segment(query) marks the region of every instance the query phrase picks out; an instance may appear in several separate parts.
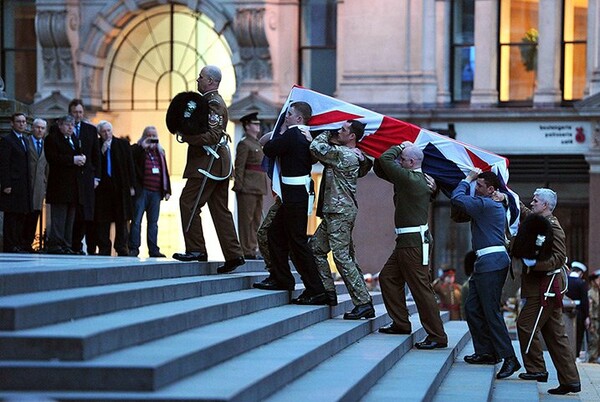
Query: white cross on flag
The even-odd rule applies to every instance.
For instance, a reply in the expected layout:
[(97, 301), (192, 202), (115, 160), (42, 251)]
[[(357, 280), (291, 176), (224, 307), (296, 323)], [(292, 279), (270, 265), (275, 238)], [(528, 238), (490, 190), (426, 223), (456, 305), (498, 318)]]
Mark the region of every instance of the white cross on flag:
[(376, 158), (392, 146), (410, 140), (424, 151), (423, 171), (434, 177), (438, 186), (448, 197), (460, 181), (475, 167), (496, 173), (501, 183), (501, 190), (509, 198), (509, 207), (507, 214), (511, 234), (515, 235), (518, 228), (519, 208), (519, 197), (507, 187), (509, 175), (508, 169), (509, 161), (503, 157), (468, 144), (461, 143), (450, 138), (406, 122), (401, 121), (299, 86), (293, 86), (278, 118), (274, 132), (278, 132), (279, 128), (283, 123), (289, 104), (298, 101), (305, 101), (311, 106), (313, 114), (308, 124), (310, 131), (337, 130), (348, 120), (357, 120), (366, 125), (364, 136), (357, 146), (365, 153)]

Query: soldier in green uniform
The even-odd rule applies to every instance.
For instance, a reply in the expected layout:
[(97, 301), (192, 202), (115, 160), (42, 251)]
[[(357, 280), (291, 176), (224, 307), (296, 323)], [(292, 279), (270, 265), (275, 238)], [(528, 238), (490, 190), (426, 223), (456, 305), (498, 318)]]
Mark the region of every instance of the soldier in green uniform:
[(590, 289), (588, 290), (589, 302), (589, 318), (590, 320), (588, 330), (588, 363), (598, 363), (598, 358), (600, 355), (600, 270), (597, 270), (590, 274)]
[(344, 314), (344, 319), (374, 318), (375, 311), (360, 268), (355, 260), (352, 248), (352, 232), (358, 210), (356, 199), (356, 186), (359, 175), (360, 159), (369, 161), (355, 145), (364, 135), (364, 124), (355, 120), (348, 120), (339, 131), (334, 133), (327, 131), (317, 136), (310, 145), (311, 154), (324, 165), (322, 190), (324, 188), (322, 211), (322, 220), (311, 240), (310, 244), (318, 266), (321, 279), (331, 302), (336, 300), (335, 287), (327, 258), (327, 254), (331, 251), (336, 265), (355, 306), (353, 310)]
[(245, 135), (238, 144), (236, 150), (233, 191), (236, 192), (238, 212), (238, 226), (240, 241), (245, 259), (256, 259), (258, 250), (257, 233), (261, 221), (263, 204), (263, 197), (268, 191), (268, 186), (266, 173), (261, 165), (264, 155), (258, 139), (261, 129), (260, 122), (256, 112), (243, 116), (240, 120), (244, 129)]

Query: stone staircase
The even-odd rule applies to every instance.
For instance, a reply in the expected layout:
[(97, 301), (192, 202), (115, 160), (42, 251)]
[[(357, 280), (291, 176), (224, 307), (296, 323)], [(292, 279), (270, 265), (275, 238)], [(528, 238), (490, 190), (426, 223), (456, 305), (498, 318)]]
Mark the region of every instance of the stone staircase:
[[(252, 283), (268, 276), (261, 261), (251, 261), (230, 275), (216, 275), (217, 262), (190, 263), (153, 259), (90, 257), (20, 256), (0, 254), (0, 397), (9, 400), (73, 400), (302, 401), (379, 401), (383, 400), (422, 401), (499, 401), (515, 392), (529, 400), (540, 400), (537, 384), (512, 379), (494, 381), (495, 368), (490, 366), (473, 367), (462, 362), (462, 355), (473, 352), (466, 322), (448, 321), (448, 314), (444, 313), (445, 328), (449, 336), (449, 348), (432, 351), (419, 351), (412, 344), (424, 337), (414, 305), (410, 304), (414, 333), (400, 336), (378, 334), (377, 329), (390, 321), (379, 293), (372, 293), (376, 308), (376, 318), (349, 322), (340, 316), (353, 307), (343, 285), (338, 285), (339, 305), (335, 307), (290, 305), (287, 291), (264, 291), (252, 289)], [(299, 281), (294, 296), (301, 292)]]

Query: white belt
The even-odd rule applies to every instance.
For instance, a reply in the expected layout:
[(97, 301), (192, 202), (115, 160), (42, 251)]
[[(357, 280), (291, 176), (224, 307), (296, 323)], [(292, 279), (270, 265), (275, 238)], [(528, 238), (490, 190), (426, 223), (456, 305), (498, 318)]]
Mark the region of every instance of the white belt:
[(493, 253), (502, 252), (506, 252), (506, 247), (504, 246), (489, 246), (491, 247), (487, 247), (477, 250), (476, 252), (476, 256), (479, 257), (489, 254)]
[(395, 228), (395, 233), (396, 235), (412, 233), (420, 233), (422, 242), (422, 265), (428, 265), (429, 259), (429, 239), (426, 235), (428, 229), (428, 223), (424, 225), (416, 226), (413, 227)]
[(309, 196), (308, 201), (308, 215), (311, 215), (313, 209), (314, 201), (315, 196), (313, 192), (312, 194), (310, 190), (311, 178), (310, 174), (305, 176), (295, 176), (291, 177), (281, 176), (281, 183), (288, 185), (304, 185)]

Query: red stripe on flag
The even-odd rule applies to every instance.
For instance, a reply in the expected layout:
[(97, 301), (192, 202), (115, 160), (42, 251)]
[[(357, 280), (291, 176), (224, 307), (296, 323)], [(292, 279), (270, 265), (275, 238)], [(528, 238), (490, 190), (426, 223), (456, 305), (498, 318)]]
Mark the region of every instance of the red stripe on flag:
[(373, 133), (369, 135), (365, 135), (361, 141), (356, 145), (362, 150), (370, 156), (378, 158), (381, 154), (394, 145), (398, 145), (405, 141), (409, 141), (414, 142), (420, 132), (420, 128), (412, 124), (400, 121), (383, 115), (383, 119), (379, 128)]
[(317, 126), (339, 122), (344, 122), (348, 120), (359, 119), (365, 117), (337, 110), (328, 112), (312, 116), (308, 123), (309, 126)]
[(463, 149), (465, 149), (470, 158), (473, 163), (473, 166), (479, 168), (483, 171), (489, 171), (491, 170), (491, 166), (486, 162), (480, 158), (474, 153), (466, 147)]

